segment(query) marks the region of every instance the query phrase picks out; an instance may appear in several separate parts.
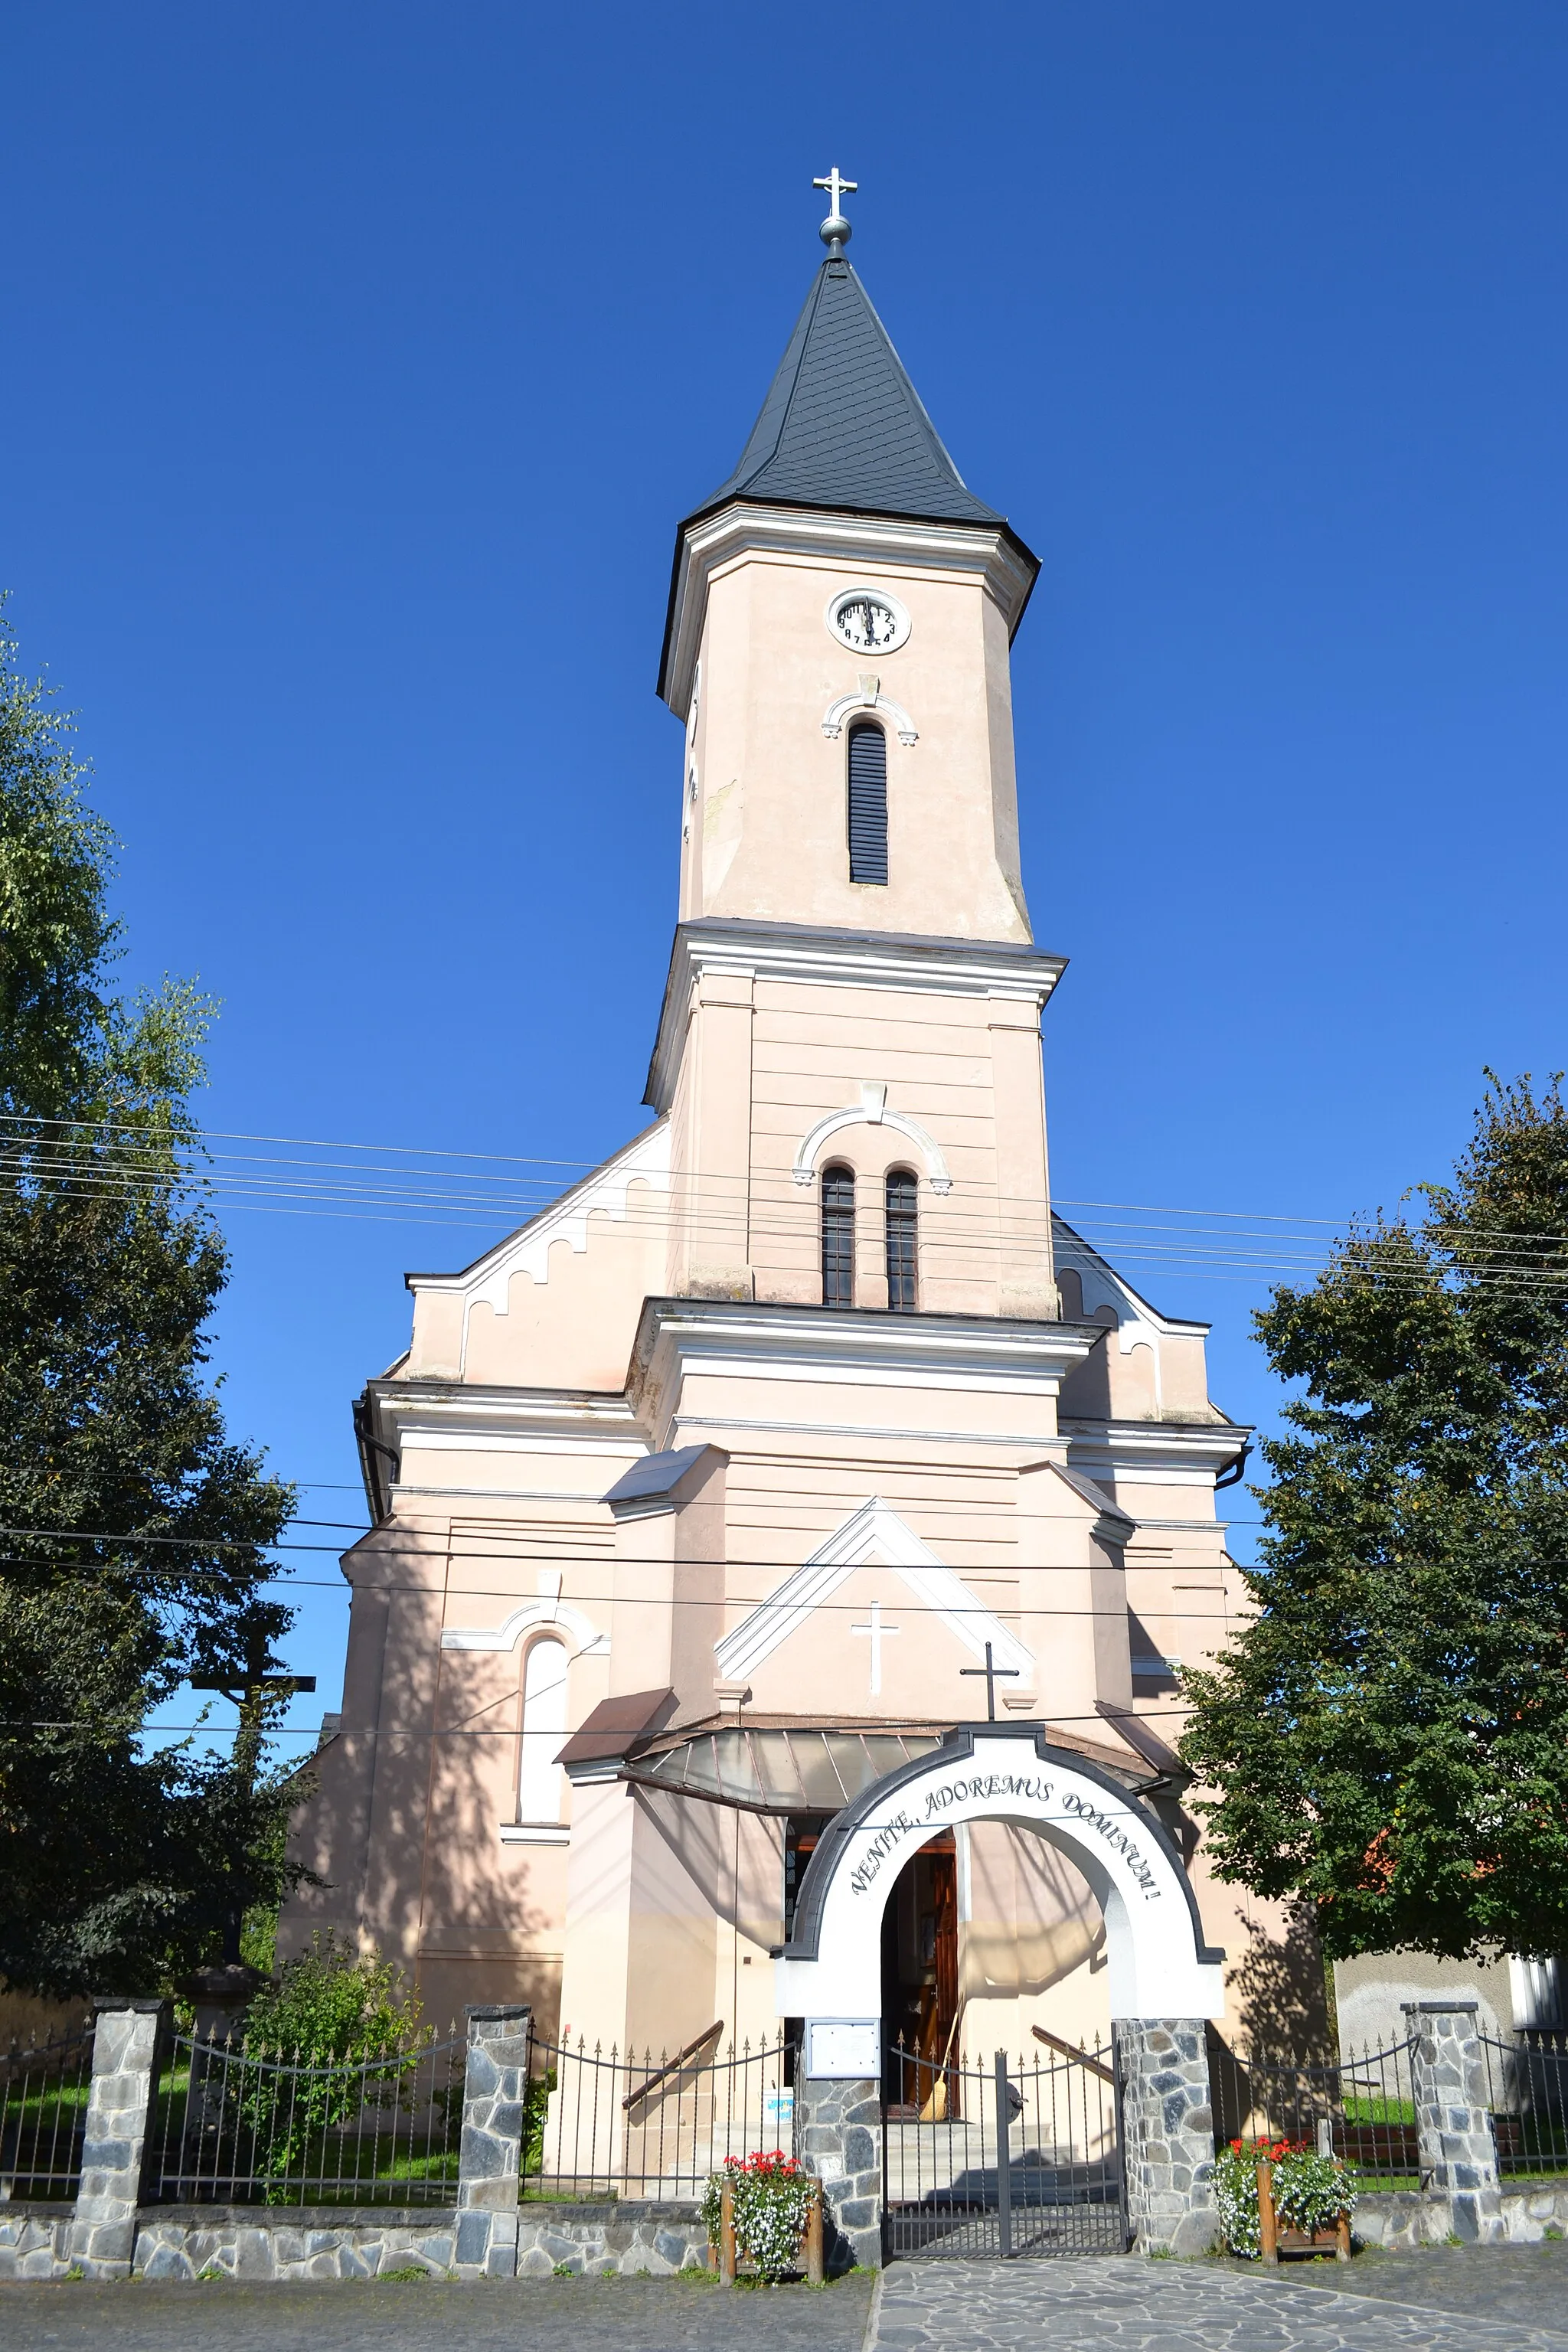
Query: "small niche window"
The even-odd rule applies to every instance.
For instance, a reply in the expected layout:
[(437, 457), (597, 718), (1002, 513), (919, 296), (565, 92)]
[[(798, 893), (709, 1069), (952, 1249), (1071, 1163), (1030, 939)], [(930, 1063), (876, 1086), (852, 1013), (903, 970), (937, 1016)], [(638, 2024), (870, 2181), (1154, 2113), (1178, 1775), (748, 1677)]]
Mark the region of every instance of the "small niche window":
[(916, 1307), (916, 1285), (918, 1226), (918, 1182), (910, 1171), (895, 1170), (887, 1176), (885, 1200), (886, 1242), (886, 1265), (889, 1309), (912, 1312)]
[(862, 721), (850, 727), (847, 740), (847, 806), (850, 878), (853, 883), (886, 886), (889, 879), (888, 836), (887, 748), (883, 729), (874, 722)]
[(854, 1307), (855, 1254), (855, 1177), (850, 1168), (836, 1164), (824, 1171), (821, 1187), (821, 1246), (824, 1306), (846, 1309)]
[(555, 1760), (567, 1735), (567, 1654), (563, 1643), (548, 1636), (532, 1643), (524, 1661), (521, 1748), (519, 1779), (519, 1822), (550, 1826), (560, 1822), (562, 1770)]

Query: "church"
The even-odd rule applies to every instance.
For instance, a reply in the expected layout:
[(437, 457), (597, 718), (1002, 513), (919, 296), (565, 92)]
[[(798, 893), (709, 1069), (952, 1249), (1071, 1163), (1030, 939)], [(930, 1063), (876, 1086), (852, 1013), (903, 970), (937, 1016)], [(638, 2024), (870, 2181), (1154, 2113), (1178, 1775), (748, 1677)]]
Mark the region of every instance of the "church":
[(1051, 1209), (1040, 1028), (1067, 962), (1032, 931), (1017, 816), (1009, 656), (1040, 567), (1018, 530), (964, 484), (847, 255), (847, 184), (832, 173), (823, 258), (737, 465), (677, 528), (658, 690), (671, 715), (669, 850), (679, 901), (662, 1002), (649, 1007), (648, 1119), (607, 1162), (466, 1268), (410, 1273), (410, 1345), (354, 1408), (372, 1527), (342, 1559), (353, 1605), (342, 1716), (328, 1719), (296, 1851), (318, 1875), (285, 1908), (282, 1958), (326, 1926), (397, 1962), (440, 2021), (469, 2003), (527, 2000), (548, 2028), (621, 2051), (770, 2037), (801, 2011), (879, 2012), (889, 2096), (897, 2053), (1101, 2040), (1116, 2010), (1107, 1916), (1153, 1882), (1108, 1889), (1087, 1841), (1037, 1834), (1005, 1804), (963, 1807), (863, 1843), (856, 1885), (882, 1871), (851, 2001), (810, 1992), (795, 1910), (815, 1854), (886, 1780), (962, 1746), (1056, 1759), (1057, 1786), (1100, 1790), (1098, 1832), (1124, 1816), (1160, 1824), (1199, 1974), (1147, 2011), (1207, 2015), (1237, 2029), (1241, 1962), (1280, 1926), (1209, 1874), (1176, 1755), (1178, 1667), (1215, 1650), (1242, 1600), (1215, 1493), (1239, 1477), (1247, 1435), (1207, 1395), (1204, 1325), (1162, 1313)]

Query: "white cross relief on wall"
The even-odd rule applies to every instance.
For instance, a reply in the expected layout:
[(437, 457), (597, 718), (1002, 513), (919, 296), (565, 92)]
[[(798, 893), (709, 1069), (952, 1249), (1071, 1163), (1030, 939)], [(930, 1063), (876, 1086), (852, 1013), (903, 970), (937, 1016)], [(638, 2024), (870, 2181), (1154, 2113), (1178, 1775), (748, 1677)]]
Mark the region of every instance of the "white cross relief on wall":
[[(988, 1610), (982, 1607), (956, 1572), (945, 1565), (882, 1498), (872, 1496), (714, 1646), (719, 1673), (727, 1680), (742, 1679), (806, 1622), (858, 1567), (877, 1563), (895, 1574), (917, 1605), (931, 1612), (978, 1663), (990, 1642), (996, 1662), (1016, 1669), (1020, 1689), (1033, 1689), (1036, 1660), (1025, 1644)], [(880, 1643), (872, 1641), (873, 1675), (879, 1670)], [(868, 1612), (874, 1624), (880, 1621), (880, 1603), (871, 1602)], [(895, 1630), (881, 1622), (882, 1641)]]
[(882, 1603), (874, 1600), (869, 1604), (869, 1623), (851, 1625), (852, 1635), (868, 1638), (870, 1643), (869, 1657), (870, 1671), (869, 1690), (871, 1696), (880, 1696), (882, 1685), (882, 1643), (886, 1639), (897, 1636), (903, 1630), (896, 1625), (884, 1622), (881, 1615)]

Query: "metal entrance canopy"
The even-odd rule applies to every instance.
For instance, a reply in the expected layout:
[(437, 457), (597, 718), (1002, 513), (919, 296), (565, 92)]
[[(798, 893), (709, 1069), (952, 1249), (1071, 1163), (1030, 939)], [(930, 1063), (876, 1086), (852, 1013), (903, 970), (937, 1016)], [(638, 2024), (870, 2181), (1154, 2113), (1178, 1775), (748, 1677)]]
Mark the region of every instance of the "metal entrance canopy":
[[(870, 1728), (827, 1720), (706, 1721), (678, 1731), (668, 1727), (677, 1708), (676, 1692), (669, 1688), (617, 1696), (598, 1704), (557, 1758), (574, 1782), (615, 1780), (704, 1802), (778, 1817), (805, 1814), (836, 1815), (881, 1780), (933, 1753), (962, 1727), (927, 1720)], [(1058, 1732), (1057, 1739), (1131, 1790), (1171, 1785), (1166, 1776), (1181, 1770), (1175, 1757), (1128, 1712), (1102, 1703), (1098, 1710), (1122, 1739), (1123, 1753)], [(1127, 1749), (1142, 1759), (1142, 1769), (1129, 1763)]]
[(626, 1764), (620, 1777), (689, 1797), (766, 1814), (837, 1813), (882, 1777), (941, 1746), (942, 1731), (864, 1732), (808, 1727), (755, 1728), (738, 1727), (700, 1733), (661, 1754), (644, 1755)]

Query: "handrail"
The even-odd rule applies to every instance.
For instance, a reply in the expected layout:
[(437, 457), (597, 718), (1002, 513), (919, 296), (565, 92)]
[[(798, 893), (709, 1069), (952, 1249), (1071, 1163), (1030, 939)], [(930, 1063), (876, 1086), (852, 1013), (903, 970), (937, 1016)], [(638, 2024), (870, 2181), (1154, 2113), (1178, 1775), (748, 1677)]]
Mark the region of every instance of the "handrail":
[(622, 2099), (621, 2105), (625, 2111), (645, 2099), (668, 2077), (677, 2073), (710, 2042), (715, 2042), (723, 2031), (723, 2020), (712, 2024), (648, 2077), (636, 2089)]
[(1030, 2028), (1034, 2037), (1043, 2043), (1082, 2066), (1114, 2088), (1116, 2081), (1114, 2071), (1097, 2059), (1038, 2025)]

